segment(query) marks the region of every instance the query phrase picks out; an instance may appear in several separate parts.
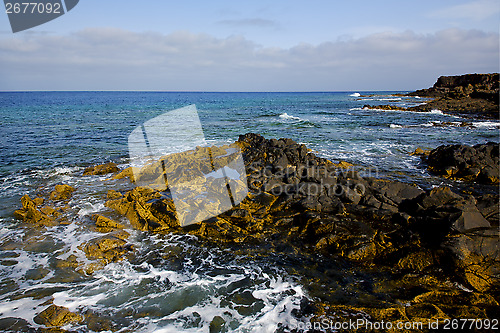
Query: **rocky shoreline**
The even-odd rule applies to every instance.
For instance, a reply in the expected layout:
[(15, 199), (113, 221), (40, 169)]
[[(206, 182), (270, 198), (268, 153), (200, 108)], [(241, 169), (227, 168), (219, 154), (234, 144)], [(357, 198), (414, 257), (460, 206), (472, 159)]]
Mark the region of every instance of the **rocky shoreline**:
[[(354, 166), (344, 162), (335, 163), (315, 155), (304, 146), (289, 139), (267, 139), (257, 134), (241, 135), (236, 143), (241, 149), (246, 170), (249, 194), (237, 207), (200, 223), (181, 228), (175, 217), (175, 207), (167, 192), (139, 186), (125, 192), (109, 188), (105, 204), (111, 211), (93, 215), (94, 228), (104, 235), (78, 245), (92, 263), (83, 267), (72, 257), (59, 264), (84, 274), (90, 274), (108, 264), (133, 255), (135, 249), (126, 241), (130, 235), (117, 217), (124, 216), (133, 228), (150, 233), (168, 233), (191, 234), (212, 245), (231, 248), (236, 254), (265, 256), (270, 253), (280, 256), (291, 275), (296, 275), (312, 299), (304, 302), (298, 317), (307, 318), (310, 328), (323, 320), (344, 321), (354, 318), (366, 318), (373, 322), (385, 321), (394, 324), (415, 321), (426, 323), (454, 318), (498, 318), (500, 313), (499, 194), (478, 194), (475, 188), (479, 183), (498, 184), (498, 144), (494, 143), (472, 147), (458, 146), (441, 146), (429, 152), (420, 151), (431, 172), (451, 178), (470, 182), (470, 191), (457, 193), (447, 186), (424, 190), (413, 184), (374, 178)], [(27, 195), (22, 198), (22, 208), (16, 211), (16, 216), (27, 224), (42, 228), (68, 222), (60, 217), (74, 189), (70, 186), (61, 184), (45, 197), (31, 198)], [(35, 317), (35, 322), (51, 327), (60, 327), (70, 322), (83, 322), (90, 327), (96, 319), (90, 315), (73, 313), (49, 303), (47, 309)], [(121, 170), (111, 163), (88, 168), (81, 177), (114, 173), (113, 178), (135, 180), (132, 168)], [(301, 260), (300, 268), (285, 263)]]
[(363, 107), (371, 109), (393, 110), (408, 111), (429, 112), (433, 110), (440, 110), (446, 113), (468, 118), (499, 119), (499, 73), (491, 74), (469, 74), (457, 76), (440, 76), (432, 88), (418, 90), (403, 96), (418, 96), (432, 99), (424, 104), (411, 107), (399, 107), (392, 105), (366, 105)]

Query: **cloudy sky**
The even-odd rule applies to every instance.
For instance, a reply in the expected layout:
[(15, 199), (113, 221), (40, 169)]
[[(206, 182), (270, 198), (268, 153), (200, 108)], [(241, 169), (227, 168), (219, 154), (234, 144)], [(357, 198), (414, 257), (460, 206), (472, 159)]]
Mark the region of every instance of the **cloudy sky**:
[(6, 13), (0, 15), (0, 90), (149, 90), (172, 91), (342, 91), (413, 90), (431, 86), (439, 75), (498, 72), (500, 64), (499, 50), (500, 1), (496, 0), (344, 1), (318, 0), (271, 0), (236, 1), (80, 0), (79, 4), (68, 13), (50, 22), (27, 31), (12, 34)]

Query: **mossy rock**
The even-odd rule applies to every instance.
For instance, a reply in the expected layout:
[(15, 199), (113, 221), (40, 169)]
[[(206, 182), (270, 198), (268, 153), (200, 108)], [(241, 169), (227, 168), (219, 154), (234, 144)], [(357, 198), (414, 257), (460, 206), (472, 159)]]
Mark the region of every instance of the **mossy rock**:
[(55, 201), (64, 200), (68, 200), (71, 196), (72, 194), (75, 190), (75, 188), (69, 185), (64, 184), (60, 184), (55, 186), (55, 190), (50, 193), (50, 199)]
[(77, 323), (83, 321), (83, 317), (79, 314), (74, 313), (70, 312), (67, 308), (61, 306), (51, 305), (50, 306), (34, 317), (34, 322), (40, 325), (44, 325), (48, 327), (60, 327), (70, 323)]
[(98, 165), (92, 166), (85, 169), (83, 174), (84, 176), (93, 175), (103, 175), (120, 171), (116, 163), (110, 162), (109, 163)]

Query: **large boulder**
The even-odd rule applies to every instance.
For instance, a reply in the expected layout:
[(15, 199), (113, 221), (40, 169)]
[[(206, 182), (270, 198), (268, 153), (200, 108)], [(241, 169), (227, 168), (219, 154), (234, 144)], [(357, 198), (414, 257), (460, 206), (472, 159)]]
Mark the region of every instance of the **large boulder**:
[(497, 227), (491, 229), (479, 230), (451, 237), (445, 243), (454, 254), (453, 258), (459, 273), (470, 286), (481, 292), (500, 291), (500, 236)]
[(402, 211), (408, 214), (412, 217), (410, 226), (414, 231), (418, 232), (425, 241), (434, 246), (439, 246), (447, 235), (454, 232), (465, 232), (476, 229), (489, 228), (492, 226), (480, 212), (476, 205), (476, 200), (473, 196), (463, 197), (451, 191), (450, 187), (437, 187), (428, 192), (422, 194), (411, 200), (406, 200), (400, 207)]
[(54, 201), (65, 200), (66, 200), (70, 199), (72, 195), (75, 190), (75, 188), (69, 185), (63, 184), (60, 184), (56, 185), (54, 190), (50, 194), (50, 199)]

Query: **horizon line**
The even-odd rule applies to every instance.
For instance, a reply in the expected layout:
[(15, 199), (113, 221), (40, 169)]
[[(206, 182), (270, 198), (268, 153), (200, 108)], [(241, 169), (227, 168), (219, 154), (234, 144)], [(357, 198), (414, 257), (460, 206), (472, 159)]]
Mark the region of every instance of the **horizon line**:
[(416, 90), (394, 90), (389, 90), (320, 90), (288, 91), (214, 91), (206, 90), (208, 91), (198, 90), (0, 90), (0, 93), (7, 93), (40, 92), (45, 92), (49, 93), (58, 92), (143, 92), (166, 93), (343, 93), (366, 92), (410, 92)]

